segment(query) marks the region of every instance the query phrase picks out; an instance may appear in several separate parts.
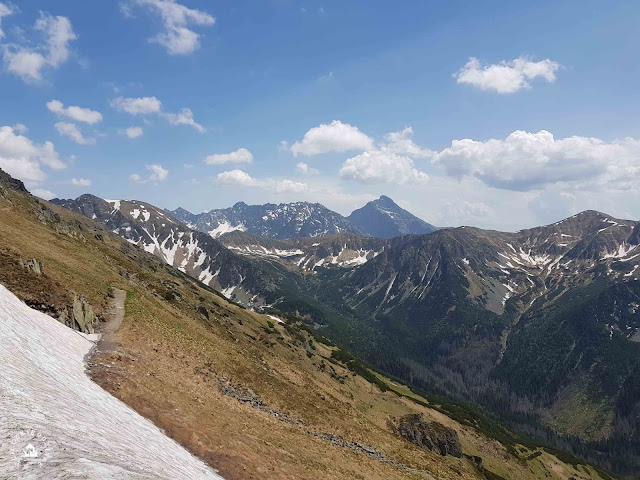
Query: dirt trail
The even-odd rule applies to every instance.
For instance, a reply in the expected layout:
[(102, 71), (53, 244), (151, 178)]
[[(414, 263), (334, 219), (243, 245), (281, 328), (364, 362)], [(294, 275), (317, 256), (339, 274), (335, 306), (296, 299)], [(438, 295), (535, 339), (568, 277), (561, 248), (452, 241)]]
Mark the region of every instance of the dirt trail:
[(106, 316), (107, 320), (102, 329), (102, 336), (97, 345), (97, 351), (112, 351), (117, 349), (119, 345), (116, 339), (116, 334), (121, 325), (124, 318), (125, 310), (126, 291), (117, 289), (114, 289), (114, 296), (111, 302)]

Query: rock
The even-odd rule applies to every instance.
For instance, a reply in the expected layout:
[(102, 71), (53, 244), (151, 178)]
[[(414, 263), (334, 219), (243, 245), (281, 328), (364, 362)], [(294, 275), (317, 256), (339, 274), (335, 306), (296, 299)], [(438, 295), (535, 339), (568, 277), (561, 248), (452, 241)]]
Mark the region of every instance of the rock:
[(96, 318), (92, 308), (83, 296), (74, 296), (74, 300), (72, 310), (72, 319), (74, 324), (73, 327), (79, 331), (85, 333), (94, 333), (94, 326)]
[(21, 267), (31, 271), (38, 276), (42, 275), (44, 272), (43, 265), (39, 260), (35, 259), (27, 260), (23, 260), (21, 257), (19, 261)]
[(422, 448), (426, 448), (441, 455), (451, 455), (457, 457), (462, 457), (462, 447), (457, 432), (453, 429), (445, 426), (437, 422), (426, 422), (423, 418), (421, 414), (410, 414), (401, 418), (398, 425), (395, 429), (395, 433), (412, 443)]

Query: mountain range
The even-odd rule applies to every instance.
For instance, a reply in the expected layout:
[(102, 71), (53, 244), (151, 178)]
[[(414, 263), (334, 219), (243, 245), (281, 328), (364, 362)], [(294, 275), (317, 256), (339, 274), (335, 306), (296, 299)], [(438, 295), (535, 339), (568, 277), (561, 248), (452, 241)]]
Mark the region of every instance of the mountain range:
[(381, 196), (378, 200), (372, 201), (346, 218), (317, 203), (299, 202), (284, 204), (247, 205), (242, 202), (236, 203), (233, 207), (207, 211), (200, 214), (193, 214), (182, 208), (167, 212), (191, 228), (206, 233), (216, 238), (233, 231), (241, 231), (255, 235), (279, 239), (314, 237), (339, 234), (345, 232), (380, 238), (390, 238), (407, 234), (417, 234), (430, 233), (437, 228), (421, 220), (399, 206), (386, 196)]
[[(191, 223), (170, 219), (168, 213), (139, 201), (119, 202), (84, 196), (75, 200), (53, 201), (105, 224), (108, 229), (235, 300), (252, 308), (294, 315), (388, 374), (415, 387), (482, 407), (509, 425), (604, 466), (627, 474), (639, 470), (640, 422), (640, 306), (640, 223), (589, 210), (550, 225), (509, 233), (465, 227), (436, 230), (426, 234), (409, 234), (386, 239), (343, 231), (332, 235), (300, 237), (310, 218), (280, 206), (288, 221), (279, 214), (257, 222), (271, 234), (261, 236), (236, 228), (215, 239), (209, 234), (222, 223), (201, 226), (207, 233), (195, 231), (198, 221), (194, 216)], [(396, 231), (421, 228), (407, 215), (391, 217), (392, 202), (384, 197), (363, 207), (355, 217), (374, 219), (381, 214), (393, 219)], [(307, 209), (308, 204), (295, 203), (302, 212), (324, 212), (322, 208)], [(323, 232), (335, 217), (327, 215), (321, 223)]]
[[(264, 306), (265, 315), (230, 302), (196, 278), (168, 264), (172, 239), (190, 237), (186, 226), (168, 220), (149, 204), (84, 198), (69, 209), (32, 197), (21, 183), (0, 172), (0, 318), (0, 349), (3, 353), (2, 433), (5, 440), (0, 446), (0, 469), (11, 477), (50, 477), (68, 474), (70, 465), (77, 471), (124, 478), (209, 478), (277, 480), (282, 478), (489, 479), (557, 479), (608, 480), (613, 477), (586, 462), (512, 432), (475, 409), (415, 389), (372, 368), (319, 333), (332, 331), (314, 323), (325, 311), (320, 303), (313, 315), (289, 314)], [(277, 305), (311, 302), (324, 273), (339, 276), (359, 269), (384, 255), (380, 252), (361, 266), (341, 265), (309, 271), (287, 267), (282, 259), (273, 260), (275, 267), (303, 278), (297, 299), (283, 298)], [(259, 270), (270, 262), (257, 256), (239, 256), (217, 244), (228, 263), (245, 262)], [(347, 239), (328, 237), (326, 248), (329, 253)], [(157, 230), (164, 223), (174, 235), (160, 239)], [(110, 318), (117, 310), (124, 314), (119, 328)], [(106, 341), (91, 332), (105, 332)]]

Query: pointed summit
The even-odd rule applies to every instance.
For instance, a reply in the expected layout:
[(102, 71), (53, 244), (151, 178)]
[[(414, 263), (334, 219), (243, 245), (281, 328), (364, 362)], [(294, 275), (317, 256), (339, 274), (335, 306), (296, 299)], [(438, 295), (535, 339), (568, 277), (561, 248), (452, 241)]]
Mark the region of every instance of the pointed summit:
[(398, 206), (390, 197), (383, 195), (376, 200), (369, 202), (363, 207), (353, 212), (347, 219), (359, 230), (368, 235), (380, 238), (390, 238), (408, 234), (423, 234), (430, 233), (436, 230), (437, 228)]

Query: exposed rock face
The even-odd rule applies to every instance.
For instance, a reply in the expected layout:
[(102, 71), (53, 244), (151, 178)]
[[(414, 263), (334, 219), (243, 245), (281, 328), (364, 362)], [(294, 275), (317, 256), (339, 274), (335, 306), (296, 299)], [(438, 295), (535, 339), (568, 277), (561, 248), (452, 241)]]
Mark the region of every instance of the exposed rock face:
[(97, 318), (91, 306), (84, 297), (74, 295), (73, 306), (59, 312), (58, 320), (71, 328), (78, 331), (91, 334), (95, 332), (95, 325)]
[(5, 194), (7, 189), (15, 190), (24, 193), (29, 193), (25, 187), (23, 182), (19, 180), (13, 178), (4, 171), (0, 169), (0, 194)]
[(400, 419), (399, 424), (395, 429), (395, 433), (412, 443), (422, 448), (426, 448), (441, 455), (451, 455), (457, 457), (462, 457), (462, 447), (457, 432), (453, 429), (445, 426), (437, 422), (425, 422), (421, 414), (412, 414), (404, 416)]

